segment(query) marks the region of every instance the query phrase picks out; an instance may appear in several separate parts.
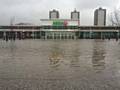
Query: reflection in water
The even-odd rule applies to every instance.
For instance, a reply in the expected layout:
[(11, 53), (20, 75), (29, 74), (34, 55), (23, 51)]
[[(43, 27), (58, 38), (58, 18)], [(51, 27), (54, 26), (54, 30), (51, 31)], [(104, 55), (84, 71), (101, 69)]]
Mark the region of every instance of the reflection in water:
[(8, 64), (9, 62), (12, 63), (10, 62), (14, 63), (15, 57), (15, 52), (16, 46), (14, 41), (12, 40), (8, 42), (5, 42), (5, 45), (1, 48), (6, 49), (8, 49), (8, 54), (9, 52), (7, 59), (4, 59), (3, 62), (4, 63)]
[(79, 45), (76, 45), (75, 48), (74, 47), (71, 53), (71, 56), (70, 61), (71, 59), (70, 64), (70, 66), (73, 67), (80, 67), (79, 60), (80, 53), (79, 52), (79, 48), (78, 50)]
[(120, 90), (119, 78), (120, 74), (117, 73), (120, 69), (120, 64), (118, 63), (119, 59), (120, 46), (115, 42), (111, 40), (110, 41), (92, 40), (76, 40), (72, 41), (63, 40), (59, 41), (55, 40), (51, 41), (43, 40), (17, 40), (14, 42), (1, 43), (5, 46), (0, 46), (0, 90)]
[(15, 43), (12, 39), (10, 42), (10, 46), (11, 56), (11, 60), (12, 60), (16, 59), (14, 58), (15, 54), (15, 50), (16, 48)]
[(97, 41), (97, 39), (94, 43), (94, 48), (93, 46), (94, 49), (93, 50), (92, 63), (94, 68), (97, 72), (101, 71), (105, 69), (105, 56), (106, 52), (105, 54), (105, 48), (104, 41)]
[(52, 49), (50, 52), (50, 54), (48, 58), (49, 58), (50, 64), (53, 68), (54, 66), (54, 68), (59, 66), (60, 64), (60, 62), (63, 56), (62, 51), (63, 50), (60, 50), (59, 46), (55, 44), (55, 46), (53, 45), (51, 49)]
[(76, 42), (71, 42), (71, 44), (65, 42), (63, 43), (62, 41), (62, 44), (58, 42), (55, 42), (54, 45), (52, 45), (49, 56), (48, 59), (49, 57), (50, 65), (53, 67), (57, 67), (61, 65), (63, 65), (73, 67), (80, 67), (79, 60), (80, 53), (79, 50), (79, 44)]

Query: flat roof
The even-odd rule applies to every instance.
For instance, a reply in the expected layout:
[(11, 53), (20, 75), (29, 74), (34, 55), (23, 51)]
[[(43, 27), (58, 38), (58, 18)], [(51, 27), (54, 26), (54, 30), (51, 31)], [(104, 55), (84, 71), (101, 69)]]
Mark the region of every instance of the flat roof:
[(62, 20), (71, 21), (80, 21), (78, 20), (67, 19), (39, 19), (42, 21), (50, 21), (57, 20), (61, 20), (64, 21)]

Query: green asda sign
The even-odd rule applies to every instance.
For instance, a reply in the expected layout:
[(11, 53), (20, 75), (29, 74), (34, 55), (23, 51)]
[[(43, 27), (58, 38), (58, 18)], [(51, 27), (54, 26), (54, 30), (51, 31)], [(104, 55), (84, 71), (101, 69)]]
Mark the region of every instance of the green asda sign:
[(67, 26), (67, 21), (64, 21), (57, 20), (53, 21), (53, 26)]

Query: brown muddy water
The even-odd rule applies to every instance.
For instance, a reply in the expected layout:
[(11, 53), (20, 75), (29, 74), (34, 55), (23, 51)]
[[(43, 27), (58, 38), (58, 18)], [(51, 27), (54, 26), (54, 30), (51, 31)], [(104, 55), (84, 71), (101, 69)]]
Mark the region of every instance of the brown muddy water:
[(84, 39), (80, 40), (24, 40), (8, 41), (8, 42), (0, 40), (0, 90), (120, 90), (120, 41), (112, 40), (87, 40)]

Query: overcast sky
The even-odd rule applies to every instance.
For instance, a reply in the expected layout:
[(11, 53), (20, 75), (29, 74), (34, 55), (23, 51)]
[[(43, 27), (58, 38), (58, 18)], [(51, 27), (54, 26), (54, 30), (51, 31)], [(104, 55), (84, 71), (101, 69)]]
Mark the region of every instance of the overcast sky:
[[(107, 9), (107, 17), (111, 11), (112, 12), (113, 9), (118, 8), (119, 8), (120, 2), (120, 0), (0, 0), (0, 25), (9, 25), (10, 23), (10, 19), (13, 17), (15, 17), (14, 23), (25, 22), (33, 23), (36, 24), (40, 24), (40, 19), (48, 18), (49, 12), (49, 10), (55, 9), (59, 11), (60, 13), (60, 18), (65, 18), (69, 19), (70, 17), (70, 12), (74, 10), (76, 8), (79, 12), (80, 10), (80, 21), (81, 25), (93, 25), (93, 21), (94, 11), (96, 8), (102, 7)], [(109, 21), (108, 18), (107, 21)]]

